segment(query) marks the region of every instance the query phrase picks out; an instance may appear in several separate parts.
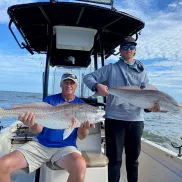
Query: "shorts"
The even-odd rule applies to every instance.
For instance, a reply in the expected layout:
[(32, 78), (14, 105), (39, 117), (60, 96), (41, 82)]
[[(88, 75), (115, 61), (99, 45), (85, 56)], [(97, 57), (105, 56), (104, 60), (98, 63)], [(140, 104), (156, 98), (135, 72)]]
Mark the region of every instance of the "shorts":
[(69, 146), (57, 148), (53, 148), (44, 146), (39, 143), (35, 141), (31, 141), (15, 149), (21, 152), (25, 158), (28, 164), (28, 171), (26, 170), (24, 170), (28, 173), (30, 173), (41, 167), (41, 166), (47, 162), (51, 161), (52, 164), (68, 154), (73, 153), (75, 152), (80, 154), (81, 156), (81, 153), (77, 148), (73, 146)]

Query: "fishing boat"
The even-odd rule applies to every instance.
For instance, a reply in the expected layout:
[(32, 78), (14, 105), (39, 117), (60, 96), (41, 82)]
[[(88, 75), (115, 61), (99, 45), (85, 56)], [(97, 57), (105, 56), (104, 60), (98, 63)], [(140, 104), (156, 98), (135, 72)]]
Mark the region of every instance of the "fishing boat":
[[(102, 100), (92, 99), (89, 96), (93, 93), (84, 87), (82, 81), (82, 77), (91, 71), (93, 71), (104, 65), (106, 59), (113, 55), (120, 54), (115, 51), (123, 37), (128, 35), (137, 37), (145, 25), (143, 21), (133, 16), (123, 12), (117, 11), (113, 6), (113, 0), (98, 0), (97, 5), (95, 0), (91, 0), (83, 2), (79, 1), (75, 2), (59, 2), (52, 0), (49, 2), (43, 2), (15, 5), (8, 8), (8, 12), (10, 19), (9, 28), (15, 40), (21, 49), (25, 49), (31, 54), (46, 54), (46, 59), (45, 70), (43, 73), (43, 92), (42, 99), (49, 94), (60, 92), (59, 87), (60, 77), (62, 72), (70, 71), (75, 73), (79, 78), (79, 88), (76, 95), (83, 99), (89, 104), (99, 107), (104, 108), (105, 104), (105, 99)], [(139, 182), (182, 182), (182, 166), (181, 147), (179, 147), (179, 153), (173, 152), (154, 143), (142, 138), (142, 149), (139, 161)], [(82, 152), (82, 154), (86, 161), (87, 166), (85, 182), (108, 182), (108, 160), (104, 151), (104, 128), (101, 124), (97, 124), (95, 129), (91, 129), (88, 137), (82, 141), (77, 141), (78, 147)], [(8, 127), (0, 129), (0, 157), (14, 150), (19, 146), (27, 142), (35, 139), (37, 136), (29, 132), (29, 128), (21, 124), (19, 120)], [(24, 169), (17, 171), (11, 175), (11, 182), (62, 182), (67, 180), (68, 174), (66, 171), (48, 162), (39, 169), (31, 174), (27, 174)], [(126, 182), (127, 180), (124, 162), (121, 171), (121, 181)], [(25, 42), (20, 43), (20, 41), (15, 34), (13, 23)], [(50, 75), (50, 67), (54, 68), (54, 74)], [(49, 81), (52, 76), (52, 85), (49, 84)]]

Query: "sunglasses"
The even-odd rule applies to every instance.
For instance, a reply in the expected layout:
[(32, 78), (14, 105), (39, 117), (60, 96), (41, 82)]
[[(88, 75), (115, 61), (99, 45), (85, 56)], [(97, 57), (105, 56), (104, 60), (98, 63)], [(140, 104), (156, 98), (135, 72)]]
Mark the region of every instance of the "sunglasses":
[(77, 76), (73, 74), (65, 73), (67, 74), (63, 74), (62, 79), (67, 78), (69, 77), (73, 79), (77, 79)]
[(128, 45), (130, 46), (126, 45), (122, 45), (121, 48), (123, 50), (129, 50), (127, 49), (134, 50), (135, 49), (135, 45)]

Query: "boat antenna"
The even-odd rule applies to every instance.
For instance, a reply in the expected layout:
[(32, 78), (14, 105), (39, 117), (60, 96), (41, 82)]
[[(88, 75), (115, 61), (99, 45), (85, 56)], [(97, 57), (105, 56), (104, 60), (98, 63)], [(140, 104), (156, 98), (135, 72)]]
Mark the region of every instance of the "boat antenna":
[(114, 0), (75, 0), (78, 1), (86, 2), (99, 4), (110, 5), (112, 10), (115, 11), (116, 11), (116, 10), (113, 5), (114, 4)]
[(50, 0), (50, 3), (54, 3), (53, 4), (58, 2), (56, 1), (58, 0)]

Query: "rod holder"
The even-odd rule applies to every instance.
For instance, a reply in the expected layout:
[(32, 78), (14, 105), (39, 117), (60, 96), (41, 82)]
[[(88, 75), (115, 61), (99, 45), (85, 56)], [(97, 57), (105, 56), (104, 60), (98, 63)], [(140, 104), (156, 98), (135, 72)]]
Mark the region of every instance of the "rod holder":
[[(182, 157), (182, 152), (181, 154), (182, 149), (182, 145), (180, 146), (175, 146), (172, 142), (171, 145), (175, 148), (179, 150), (178, 157)], [(180, 137), (181, 139), (182, 141), (182, 137)]]

